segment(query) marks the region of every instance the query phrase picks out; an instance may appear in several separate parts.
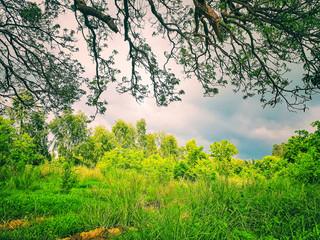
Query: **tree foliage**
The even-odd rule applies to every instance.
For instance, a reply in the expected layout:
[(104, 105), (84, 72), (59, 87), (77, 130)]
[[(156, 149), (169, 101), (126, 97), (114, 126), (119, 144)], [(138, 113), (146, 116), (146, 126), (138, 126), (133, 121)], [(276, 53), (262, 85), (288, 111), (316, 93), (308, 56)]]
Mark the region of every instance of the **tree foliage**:
[(23, 170), (27, 164), (38, 165), (42, 162), (43, 158), (37, 151), (36, 146), (33, 141), (33, 140), (27, 133), (19, 134), (13, 126), (13, 122), (0, 116), (0, 168), (5, 167), (7, 171), (11, 170), (15, 172)]
[(15, 130), (13, 126), (12, 127), (12, 122), (11, 122), (7, 119), (6, 119), (1, 116), (0, 119), (0, 150), (1, 148), (0, 157), (0, 166), (2, 166), (4, 165), (7, 158), (9, 157), (15, 136)]
[(60, 156), (71, 158), (73, 155), (72, 151), (74, 147), (81, 143), (85, 141), (89, 135), (89, 130), (87, 127), (88, 121), (88, 117), (84, 113), (80, 112), (76, 114), (72, 114), (72, 111), (66, 110), (59, 116), (58, 116), (50, 122), (49, 127), (51, 131), (54, 136), (54, 147), (58, 152)]
[(136, 122), (137, 136), (138, 134), (137, 144), (139, 149), (145, 149), (146, 147), (146, 120), (144, 119), (142, 119)]
[(286, 149), (283, 157), (287, 159), (290, 162), (294, 162), (297, 157), (299, 153), (305, 153), (313, 148), (317, 151), (315, 152), (320, 152), (320, 121), (316, 121), (311, 124), (313, 127), (317, 127), (317, 128), (314, 133), (309, 133), (308, 131), (304, 130), (299, 130), (295, 132), (299, 135), (296, 135), (292, 136), (288, 141), (286, 145)]
[(75, 101), (79, 100), (84, 91), (80, 87), (83, 81), (79, 74), (82, 72), (82, 68), (76, 60), (71, 59), (70, 53), (76, 50), (71, 43), (75, 41), (74, 35), (75, 31), (66, 29), (62, 31), (60, 25), (55, 24), (57, 18), (63, 11), (60, 7), (60, 3), (56, 1), (46, 1), (44, 9), (38, 4), (23, 0), (0, 0), (0, 11), (1, 15), (0, 24), (0, 85), (1, 107), (8, 105), (7, 101), (15, 96), (25, 105), (30, 104), (21, 97), (21, 93), (27, 90), (33, 95), (35, 101), (40, 105), (46, 106), (50, 109), (60, 110), (71, 104)]
[(195, 180), (199, 176), (213, 180), (215, 178), (215, 174), (213, 172), (213, 162), (209, 160), (208, 156), (204, 150), (203, 152), (203, 146), (198, 147), (194, 138), (186, 143), (185, 152), (182, 156), (183, 160), (180, 160), (176, 165), (174, 171), (174, 178), (183, 178)]
[(37, 107), (32, 95), (28, 92), (26, 92), (21, 94), (20, 98), (22, 99), (25, 104), (19, 101), (18, 97), (14, 97), (12, 100), (12, 108), (7, 108), (8, 116), (9, 114), (10, 119), (14, 121), (17, 128), (20, 134), (26, 133), (32, 138), (34, 143), (37, 150), (40, 154), (48, 159), (50, 158), (49, 149), (49, 142), (48, 138), (49, 132), (48, 125), (46, 121), (47, 116), (42, 109)]
[(286, 150), (286, 143), (281, 143), (280, 145), (276, 144), (273, 145), (272, 154), (274, 156), (283, 157), (284, 154)]
[(128, 124), (124, 121), (120, 119), (118, 120), (117, 120), (112, 128), (112, 132), (116, 138), (117, 141), (122, 148), (132, 148), (136, 147), (136, 138), (137, 132), (135, 127), (130, 123)]
[(220, 161), (226, 160), (230, 162), (232, 157), (238, 153), (240, 152), (237, 150), (235, 145), (226, 140), (222, 140), (221, 142), (215, 142), (211, 145), (210, 146), (211, 155), (216, 158)]
[(158, 151), (156, 144), (156, 136), (154, 134), (150, 133), (149, 132), (146, 136), (145, 147), (145, 152), (147, 156), (152, 155), (157, 153)]
[[(266, 156), (261, 160), (246, 161), (232, 158), (239, 152), (235, 145), (226, 140), (215, 142), (210, 146), (210, 156), (204, 151), (202, 146), (198, 147), (195, 139), (188, 141), (184, 147), (178, 147), (177, 139), (172, 135), (168, 135), (163, 132), (149, 133), (145, 129), (146, 123), (144, 119), (140, 120), (134, 125), (121, 120), (116, 121), (111, 132), (102, 126), (97, 126), (92, 133), (87, 127), (88, 117), (81, 112), (74, 114), (70, 111), (66, 111), (50, 122), (49, 127), (53, 135), (54, 150), (58, 150), (59, 157), (55, 164), (64, 164), (64, 170), (62, 180), (62, 188), (67, 191), (74, 183), (73, 165), (85, 165), (89, 167), (98, 166), (104, 174), (115, 168), (130, 169), (136, 172), (140, 172), (159, 180), (174, 178), (179, 179), (183, 178), (195, 181), (202, 178), (208, 181), (216, 180), (218, 174), (228, 182), (230, 179), (235, 182), (239, 178), (255, 180), (282, 179), (288, 178), (295, 181), (314, 184), (320, 183), (320, 121), (315, 121), (311, 125), (316, 128), (314, 132), (309, 132), (305, 130), (296, 131), (297, 135), (292, 136), (287, 143), (273, 146), (273, 156)], [(22, 109), (16, 108), (16, 112), (10, 112), (11, 116), (15, 116), (17, 123), (0, 116), (0, 179), (6, 179), (10, 174), (14, 176), (32, 168), (32, 165), (38, 165), (44, 162), (46, 157), (39, 150), (39, 143), (26, 132), (29, 125), (37, 128), (23, 112), (25, 108), (21, 105)], [(141, 136), (145, 137), (145, 141), (141, 142)], [(156, 147), (158, 140), (160, 147)]]
[(230, 163), (232, 159), (232, 157), (238, 153), (239, 153), (235, 145), (226, 140), (222, 140), (221, 142), (217, 142), (215, 141), (210, 147), (209, 151), (211, 151), (211, 156), (215, 158), (218, 161), (219, 167), (218, 171), (226, 176), (230, 174)]
[(313, 133), (303, 130), (296, 131), (297, 135), (291, 137), (286, 145), (286, 149), (283, 156), (288, 162), (292, 163), (291, 168), (291, 174), (296, 178), (304, 182), (320, 182), (320, 121), (314, 121), (311, 125), (317, 129)]
[[(157, 1), (153, 0), (139, 1), (132, 0), (108, 1), (63, 0), (59, 1), (45, 0), (34, 3), (24, 0), (0, 0), (0, 18), (0, 85), (1, 105), (14, 96), (23, 102), (19, 92), (27, 90), (32, 94), (36, 102), (51, 109), (62, 109), (80, 99), (86, 88), (87, 104), (96, 106), (100, 112), (105, 112), (105, 101), (100, 96), (110, 82), (118, 81), (118, 92), (129, 92), (140, 102), (147, 96), (153, 96), (159, 105), (167, 105), (171, 102), (180, 100), (184, 91), (178, 87), (181, 81), (171, 66), (180, 65), (184, 68), (184, 77), (195, 77), (202, 84), (206, 97), (218, 94), (220, 86), (233, 85), (235, 91), (242, 91), (244, 99), (259, 94), (262, 105), (274, 106), (280, 102), (285, 102), (289, 109), (305, 109), (305, 103), (315, 94), (319, 92), (320, 82), (320, 6), (317, 0), (219, 0)], [(76, 39), (80, 36), (74, 34), (77, 27), (88, 47), (88, 53), (95, 63), (95, 77), (89, 80), (83, 79), (81, 74), (83, 69), (76, 60), (71, 58), (71, 53), (77, 50)], [(127, 76), (120, 73), (115, 63), (115, 56), (119, 50), (112, 41), (114, 35), (121, 35), (127, 45), (128, 65), (132, 70)], [(171, 47), (165, 53), (165, 62), (160, 61), (161, 57), (154, 54), (155, 45), (150, 33), (157, 39), (163, 37)], [(65, 13), (74, 16), (75, 29), (68, 29), (55, 23)], [(288, 73), (291, 69), (301, 67), (302, 79), (289, 78)], [(142, 75), (146, 71), (149, 75), (149, 83), (142, 80)], [(87, 87), (82, 86), (85, 81)]]
[(101, 126), (94, 127), (93, 135), (89, 136), (85, 141), (77, 145), (73, 149), (73, 157), (75, 164), (83, 164), (90, 167), (95, 166), (98, 161), (103, 157), (104, 153), (112, 150), (119, 146), (113, 133), (108, 131), (105, 127)]
[(203, 150), (204, 147), (202, 146), (198, 147), (194, 138), (186, 143), (186, 148), (187, 154), (186, 159), (187, 157), (187, 163), (192, 166), (197, 164), (199, 160), (200, 161), (206, 159), (207, 159), (207, 155)]
[(172, 135), (167, 135), (162, 139), (160, 148), (161, 154), (162, 156), (166, 157), (170, 157), (177, 158), (178, 156), (178, 144), (176, 138)]

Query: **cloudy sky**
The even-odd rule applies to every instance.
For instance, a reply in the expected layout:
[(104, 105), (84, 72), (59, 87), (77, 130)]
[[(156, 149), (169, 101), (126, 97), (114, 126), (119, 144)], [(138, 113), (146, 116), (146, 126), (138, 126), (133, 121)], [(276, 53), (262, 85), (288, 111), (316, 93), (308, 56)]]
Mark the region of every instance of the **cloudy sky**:
[[(274, 108), (262, 108), (258, 98), (253, 98), (246, 100), (242, 100), (242, 95), (233, 93), (231, 88), (220, 89), (220, 94), (212, 98), (203, 97), (201, 86), (196, 79), (189, 79), (182, 82), (180, 86), (186, 93), (180, 102), (173, 103), (167, 107), (157, 107), (154, 99), (147, 99), (141, 104), (137, 103), (131, 95), (125, 94), (119, 95), (115, 90), (115, 85), (110, 85), (102, 97), (109, 102), (105, 115), (98, 115), (91, 126), (103, 125), (110, 129), (117, 119), (121, 119), (133, 124), (141, 118), (146, 119), (148, 132), (163, 131), (176, 137), (180, 146), (184, 145), (188, 140), (195, 139), (198, 144), (204, 146), (206, 151), (213, 142), (225, 139), (235, 144), (240, 153), (236, 157), (243, 159), (260, 159), (271, 154), (273, 144), (280, 144), (295, 134), (295, 130), (306, 129), (313, 132), (310, 123), (316, 120), (320, 120), (320, 96), (316, 97), (313, 101), (308, 104), (309, 109), (305, 112), (289, 112), (285, 105), (279, 105)], [(130, 63), (126, 61), (127, 45), (123, 40), (123, 36), (118, 35), (113, 36), (113, 40), (109, 44), (110, 48), (116, 48), (121, 51), (116, 60), (118, 67), (122, 69), (122, 74), (126, 74), (130, 68)], [(86, 76), (92, 77), (94, 73), (94, 67), (90, 59), (86, 59), (81, 51), (78, 56), (86, 68)], [(155, 53), (161, 57), (166, 49), (166, 42), (154, 38), (153, 42), (156, 46)], [(75, 105), (75, 109), (84, 111), (88, 116), (94, 114), (95, 109), (87, 107), (81, 102)], [(290, 73), (291, 77), (298, 79), (302, 74), (297, 70)], [(84, 45), (82, 51), (86, 51)]]
[[(275, 108), (268, 107), (263, 109), (258, 99), (254, 98), (246, 100), (242, 100), (242, 95), (233, 93), (231, 88), (221, 88), (219, 94), (211, 98), (203, 97), (203, 93), (200, 83), (195, 79), (188, 79), (181, 82), (181, 88), (185, 90), (186, 94), (182, 97), (182, 101), (173, 103), (166, 107), (157, 107), (154, 99), (150, 98), (139, 104), (135, 100), (130, 94), (118, 94), (115, 89), (115, 85), (110, 85), (106, 93), (102, 97), (108, 101), (107, 112), (103, 115), (98, 115), (91, 126), (104, 125), (110, 130), (116, 120), (121, 119), (129, 123), (134, 123), (142, 118), (146, 119), (147, 125), (147, 130), (151, 132), (160, 131), (164, 131), (168, 134), (173, 134), (177, 139), (180, 146), (185, 145), (186, 142), (194, 138), (198, 144), (204, 146), (206, 151), (213, 142), (225, 139), (235, 144), (240, 153), (236, 157), (243, 159), (260, 159), (264, 156), (271, 154), (273, 144), (279, 144), (286, 141), (293, 135), (295, 130), (305, 129), (313, 131), (309, 123), (320, 119), (320, 98), (318, 97), (308, 104), (309, 108), (306, 112), (289, 112), (285, 105), (279, 105)], [(74, 109), (83, 111), (88, 115), (94, 114), (94, 109), (87, 107), (82, 103), (77, 103)], [(86, 62), (88, 76), (93, 75), (93, 66)], [(122, 67), (130, 68), (130, 63), (123, 61), (121, 63)]]
[[(164, 131), (169, 134), (173, 134), (177, 139), (180, 146), (185, 144), (189, 140), (194, 138), (198, 144), (204, 146), (206, 151), (214, 141), (220, 141), (224, 138), (235, 144), (240, 152), (237, 157), (243, 159), (261, 159), (263, 156), (271, 154), (273, 144), (279, 144), (285, 141), (293, 135), (295, 130), (304, 129), (312, 130), (310, 123), (318, 119), (320, 115), (320, 102), (311, 104), (307, 112), (298, 112), (296, 113), (288, 112), (285, 106), (279, 106), (276, 108), (270, 108), (262, 109), (259, 103), (256, 99), (242, 100), (241, 94), (234, 94), (227, 88), (222, 90), (221, 93), (213, 98), (203, 98), (201, 88), (197, 82), (192, 80), (182, 83), (186, 93), (181, 102), (173, 103), (167, 107), (157, 107), (152, 99), (147, 99), (144, 103), (139, 104), (128, 94), (119, 95), (112, 89), (109, 90), (107, 99), (109, 103), (107, 111), (105, 115), (98, 115), (92, 125), (93, 126), (101, 124), (110, 129), (116, 120), (121, 119), (135, 124), (135, 122), (142, 118), (146, 119), (148, 131)], [(76, 105), (76, 109), (80, 109), (89, 115), (93, 114), (93, 110), (85, 107), (80, 103)]]

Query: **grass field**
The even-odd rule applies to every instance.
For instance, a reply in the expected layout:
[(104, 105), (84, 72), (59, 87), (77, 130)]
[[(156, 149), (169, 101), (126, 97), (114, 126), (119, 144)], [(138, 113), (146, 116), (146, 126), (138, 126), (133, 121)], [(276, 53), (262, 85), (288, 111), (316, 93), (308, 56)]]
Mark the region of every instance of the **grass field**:
[[(285, 179), (261, 180), (252, 180), (237, 178), (226, 179), (219, 177), (215, 180), (198, 179), (194, 181), (188, 180), (162, 179), (140, 173), (133, 169), (121, 169), (113, 168), (102, 174), (98, 168), (74, 167), (77, 179), (70, 191), (62, 191), (61, 186), (63, 175), (62, 166), (46, 164), (38, 167), (29, 167), (21, 174), (0, 182), (0, 239), (60, 239), (72, 237), (68, 239), (230, 239), (320, 239), (320, 185), (310, 185), (295, 183)], [(88, 232), (96, 229), (96, 233), (103, 232), (93, 237)], [(83, 231), (88, 233), (80, 235)]]

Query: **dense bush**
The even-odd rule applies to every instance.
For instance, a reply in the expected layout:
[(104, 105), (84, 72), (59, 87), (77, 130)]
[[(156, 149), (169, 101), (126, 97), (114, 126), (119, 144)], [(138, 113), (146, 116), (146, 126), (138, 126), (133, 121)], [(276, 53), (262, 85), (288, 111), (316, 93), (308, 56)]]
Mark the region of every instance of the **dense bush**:
[(298, 180), (303, 182), (316, 183), (320, 183), (320, 122), (315, 120), (311, 125), (317, 128), (314, 133), (310, 133), (305, 130), (296, 131), (297, 135), (293, 136), (289, 139), (283, 156), (290, 164), (290, 173), (291, 177)]
[(146, 174), (150, 176), (161, 178), (169, 179), (173, 176), (173, 172), (175, 161), (173, 158), (164, 158), (158, 155), (152, 155), (145, 157), (144, 151), (140, 151), (133, 149), (126, 149), (118, 148), (105, 153), (101, 161), (97, 165), (100, 170), (106, 175), (110, 169), (120, 168), (121, 169), (133, 169)]
[(178, 162), (174, 168), (174, 178), (177, 179), (185, 178), (186, 179), (195, 180), (196, 176), (196, 174), (195, 174), (187, 163), (186, 161), (180, 161), (179, 164)]
[(104, 172), (104, 169), (115, 168), (132, 169), (141, 170), (142, 166), (142, 162), (144, 158), (144, 154), (143, 151), (138, 151), (134, 149), (128, 149), (118, 148), (104, 153), (104, 155), (99, 163), (99, 168), (103, 170)]
[(262, 160), (256, 161), (255, 162), (255, 166), (259, 173), (265, 177), (269, 179), (275, 176), (283, 176), (287, 174), (287, 172), (286, 174), (288, 164), (286, 160), (282, 158), (275, 156), (265, 156)]
[(63, 166), (63, 170), (61, 178), (61, 191), (64, 193), (69, 193), (70, 190), (76, 185), (77, 181), (77, 176), (73, 168), (73, 165), (70, 160), (64, 159), (62, 156)]
[(0, 147), (1, 151), (0, 156), (0, 167), (4, 167), (7, 168), (7, 171), (11, 170), (14, 172), (19, 172), (23, 170), (27, 164), (35, 165), (39, 165), (43, 161), (44, 157), (40, 155), (37, 151), (36, 146), (34, 143), (32, 138), (26, 133), (18, 134), (16, 130), (12, 125), (13, 122), (6, 119), (0, 116)]
[(306, 152), (305, 153), (301, 152), (300, 151), (295, 159), (295, 163), (292, 163), (289, 165), (290, 169), (290, 175), (295, 179), (299, 181), (311, 183), (320, 183), (320, 154), (319, 152), (316, 148), (312, 147)]

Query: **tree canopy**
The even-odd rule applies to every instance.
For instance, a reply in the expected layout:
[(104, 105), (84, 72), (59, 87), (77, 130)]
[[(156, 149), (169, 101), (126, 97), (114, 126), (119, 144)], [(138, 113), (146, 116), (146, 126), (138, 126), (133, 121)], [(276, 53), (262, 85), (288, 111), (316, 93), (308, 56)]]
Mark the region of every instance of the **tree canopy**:
[(86, 141), (90, 133), (90, 129), (87, 128), (88, 120), (87, 116), (82, 112), (80, 111), (76, 114), (72, 114), (72, 111), (65, 110), (61, 116), (58, 116), (49, 123), (49, 127), (51, 132), (54, 136), (54, 149), (57, 149), (60, 156), (68, 157), (71, 158), (73, 154), (73, 148), (79, 144)]
[[(317, 0), (195, 0), (191, 1), (149, 0), (142, 1), (128, 0), (101, 1), (97, 0), (39, 0), (35, 3), (24, 0), (0, 0), (0, 106), (6, 106), (8, 100), (16, 96), (22, 103), (21, 92), (29, 91), (39, 106), (43, 105), (49, 110), (61, 110), (79, 100), (86, 92), (87, 104), (96, 106), (98, 111), (105, 112), (106, 101), (100, 97), (110, 82), (118, 82), (118, 92), (130, 92), (139, 102), (148, 96), (154, 97), (158, 105), (167, 105), (171, 102), (181, 100), (181, 96), (185, 92), (178, 87), (181, 80), (172, 66), (181, 65), (184, 71), (184, 78), (196, 78), (202, 84), (205, 97), (217, 94), (221, 86), (232, 85), (234, 90), (243, 92), (243, 99), (258, 95), (263, 106), (273, 106), (284, 101), (289, 109), (306, 109), (306, 102), (319, 92), (320, 83), (320, 6)], [(95, 63), (95, 78), (85, 79), (82, 74), (84, 69), (77, 60), (72, 58), (72, 53), (78, 50), (77, 39), (82, 35), (87, 44), (89, 53)], [(131, 69), (129, 76), (122, 75), (115, 61), (117, 50), (112, 37), (120, 34), (128, 47), (128, 65)], [(170, 49), (164, 53), (166, 59), (163, 64), (153, 52), (157, 46), (145, 34), (152, 32), (155, 38), (163, 37), (170, 45)], [(76, 28), (69, 29), (56, 21), (65, 13), (73, 13)], [(301, 68), (301, 79), (289, 78), (288, 72), (293, 68)], [(141, 78), (144, 71), (149, 74), (149, 82)]]

